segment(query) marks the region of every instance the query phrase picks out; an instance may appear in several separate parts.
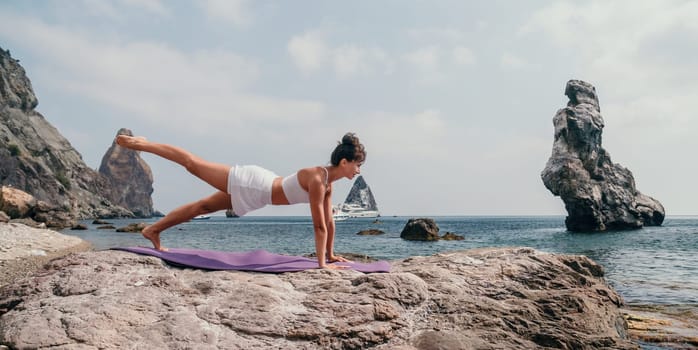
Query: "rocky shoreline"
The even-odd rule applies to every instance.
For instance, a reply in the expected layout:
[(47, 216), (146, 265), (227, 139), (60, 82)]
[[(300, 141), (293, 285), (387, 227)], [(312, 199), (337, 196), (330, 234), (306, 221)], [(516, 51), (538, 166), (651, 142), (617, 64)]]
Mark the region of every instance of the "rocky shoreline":
[(38, 270), (51, 260), (73, 253), (91, 250), (91, 245), (87, 242), (76, 237), (66, 235), (47, 229), (33, 228), (19, 223), (0, 223), (0, 287), (10, 284), (18, 279), (26, 277)]
[[(694, 348), (690, 332), (681, 337), (662, 337), (661, 325), (667, 330), (676, 327), (666, 320), (651, 323), (663, 317), (654, 310), (644, 310), (623, 305), (622, 298), (603, 280), (603, 267), (583, 256), (548, 254), (528, 248), (488, 248), (413, 257), (392, 262), (392, 272), (384, 274), (364, 274), (353, 271), (311, 270), (297, 273), (271, 274), (230, 271), (205, 271), (172, 267), (155, 258), (118, 251), (91, 251), (87, 243), (75, 237), (17, 224), (0, 224), (0, 349), (45, 348), (174, 348), (395, 349), (499, 349), (578, 348), (639, 349), (637, 339), (679, 349)], [(653, 337), (641, 332), (643, 327), (651, 329)]]

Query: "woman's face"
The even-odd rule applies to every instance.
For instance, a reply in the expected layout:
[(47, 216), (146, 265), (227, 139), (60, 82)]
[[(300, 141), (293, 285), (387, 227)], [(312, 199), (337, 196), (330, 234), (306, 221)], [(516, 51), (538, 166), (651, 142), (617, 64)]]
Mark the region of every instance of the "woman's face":
[(360, 174), (360, 168), (363, 164), (363, 162), (353, 161), (349, 161), (345, 159), (343, 159), (340, 164), (342, 167), (344, 171), (343, 173), (346, 178), (350, 179), (350, 180), (354, 178), (354, 176)]

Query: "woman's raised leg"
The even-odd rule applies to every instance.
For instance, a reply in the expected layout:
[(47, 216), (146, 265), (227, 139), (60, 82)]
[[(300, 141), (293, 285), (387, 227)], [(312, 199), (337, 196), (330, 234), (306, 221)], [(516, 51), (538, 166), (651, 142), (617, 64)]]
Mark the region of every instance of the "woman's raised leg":
[(207, 161), (181, 148), (167, 144), (155, 143), (149, 141), (144, 138), (125, 135), (118, 135), (115, 142), (120, 146), (134, 150), (152, 153), (179, 164), (186, 168), (192, 174), (211, 185), (218, 190), (223, 192), (227, 192), (228, 175), (230, 170), (230, 166), (222, 164)]
[(221, 210), (232, 208), (230, 195), (224, 192), (219, 191), (210, 196), (182, 206), (168, 213), (165, 217), (153, 224), (147, 227), (142, 230), (142, 235), (146, 238), (151, 241), (155, 249), (164, 251), (168, 249), (162, 247), (160, 240), (160, 233), (165, 230), (180, 223), (190, 220), (196, 216), (210, 213)]

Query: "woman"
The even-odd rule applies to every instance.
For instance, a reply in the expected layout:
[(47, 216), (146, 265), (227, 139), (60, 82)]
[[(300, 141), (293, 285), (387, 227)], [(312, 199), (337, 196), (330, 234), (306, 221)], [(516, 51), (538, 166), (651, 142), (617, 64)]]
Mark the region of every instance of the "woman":
[(181, 148), (170, 145), (150, 142), (143, 138), (124, 135), (117, 135), (116, 143), (124, 148), (152, 153), (184, 166), (191, 173), (219, 190), (210, 196), (177, 208), (160, 220), (144, 229), (142, 233), (144, 237), (151, 241), (155, 249), (166, 250), (160, 243), (160, 233), (165, 230), (180, 223), (190, 220), (196, 216), (227, 209), (231, 209), (239, 216), (268, 205), (285, 205), (301, 203), (309, 203), (314, 228), (316, 252), (320, 268), (338, 269), (343, 267), (326, 264), (334, 262), (345, 262), (349, 260), (334, 254), (333, 247), (335, 232), (335, 226), (332, 214), (332, 182), (342, 178), (352, 179), (358, 174), (366, 156), (364, 147), (354, 133), (346, 133), (331, 155), (330, 166), (318, 166), (301, 169), (295, 173), (284, 178), (279, 177), (272, 172), (257, 166), (230, 166), (209, 162)]

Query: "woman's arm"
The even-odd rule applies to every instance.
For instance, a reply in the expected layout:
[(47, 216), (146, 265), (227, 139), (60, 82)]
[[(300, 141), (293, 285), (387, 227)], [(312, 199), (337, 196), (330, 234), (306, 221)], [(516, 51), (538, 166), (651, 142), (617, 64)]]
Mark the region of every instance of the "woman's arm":
[(315, 237), (316, 256), (318, 260), (318, 264), (320, 268), (326, 267), (325, 256), (326, 252), (327, 230), (324, 206), (324, 184), (312, 178), (308, 185), (308, 189), (310, 202), (310, 208)]
[(335, 226), (334, 219), (332, 213), (332, 209), (331, 190), (325, 195), (324, 202), (324, 212), (327, 213), (325, 218), (326, 222), (327, 232), (326, 251), (327, 257), (330, 262), (336, 261), (333, 248), (335, 233)]
[(324, 213), (330, 213), (326, 215), (326, 224), (328, 235), (327, 233), (326, 250), (327, 258), (328, 262), (350, 262), (350, 260), (340, 256), (335, 255), (333, 245), (334, 247), (335, 229), (335, 222), (332, 213), (333, 213), (332, 208), (331, 191), (326, 195), (325, 200), (325, 208)]
[[(327, 252), (327, 248), (332, 242), (328, 242), (328, 220), (333, 222), (331, 208), (331, 203), (328, 198), (324, 182), (319, 175), (310, 177), (308, 185), (308, 189), (310, 202), (310, 207), (315, 236), (316, 255), (318, 260), (319, 268), (342, 269), (347, 267), (331, 265), (326, 265)], [(332, 224), (332, 241), (334, 238), (334, 227)], [(326, 203), (330, 203), (328, 208)]]

